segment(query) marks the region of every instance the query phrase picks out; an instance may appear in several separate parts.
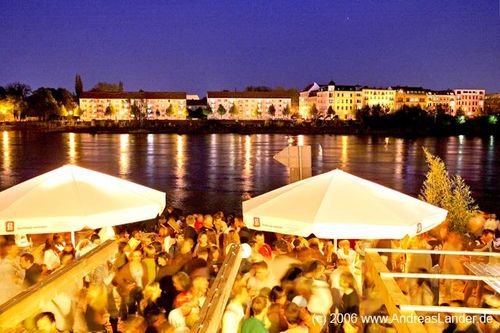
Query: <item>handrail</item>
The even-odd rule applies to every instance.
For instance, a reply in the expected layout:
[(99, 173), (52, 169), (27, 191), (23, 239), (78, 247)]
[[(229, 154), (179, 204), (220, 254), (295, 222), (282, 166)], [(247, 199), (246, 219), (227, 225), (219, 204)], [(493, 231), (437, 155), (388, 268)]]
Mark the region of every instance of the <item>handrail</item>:
[(0, 331), (5, 331), (14, 327), (41, 309), (46, 303), (51, 301), (55, 297), (66, 290), (73, 284), (77, 283), (78, 280), (83, 278), (86, 274), (104, 263), (116, 253), (118, 248), (118, 241), (114, 240), (107, 240), (96, 248), (90, 251), (77, 260), (68, 265), (57, 270), (41, 281), (15, 296), (8, 301), (0, 305)]
[(370, 253), (396, 253), (419, 254), (436, 254), (453, 255), (476, 256), (497, 256), (500, 254), (497, 252), (491, 252), (469, 251), (457, 251), (437, 250), (403, 249), (381, 248), (368, 248), (363, 251)]
[[(408, 303), (404, 295), (394, 279), (395, 278), (381, 276), (381, 273), (389, 273), (389, 270), (383, 262), (381, 257), (376, 251), (367, 251), (365, 258), (367, 267), (373, 278), (375, 283), (376, 289), (382, 292), (383, 300), (390, 317), (395, 317), (400, 318), (409, 317), (416, 318), (417, 316), (416, 312), (410, 309), (401, 308), (400, 305)], [(425, 327), (420, 322), (410, 323), (406, 323), (404, 320), (392, 322), (398, 332), (405, 333), (417, 333), (426, 332)]]
[(200, 318), (196, 324), (191, 330), (191, 333), (213, 333), (219, 331), (220, 326), (226, 305), (229, 299), (233, 285), (241, 263), (242, 255), (240, 246), (236, 244), (232, 244), (220, 269), (208, 293), (204, 304), (200, 312)]

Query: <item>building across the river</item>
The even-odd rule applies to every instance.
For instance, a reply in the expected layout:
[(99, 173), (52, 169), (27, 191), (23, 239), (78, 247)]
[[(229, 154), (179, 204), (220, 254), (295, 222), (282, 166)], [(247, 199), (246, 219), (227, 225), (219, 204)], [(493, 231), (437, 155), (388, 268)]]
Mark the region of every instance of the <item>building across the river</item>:
[(186, 104), (186, 92), (141, 92), (83, 92), (79, 99), (80, 110), (84, 119), (109, 119), (120, 120), (140, 118), (147, 119), (185, 119), (187, 115)]
[(274, 119), (285, 118), (291, 115), (292, 111), (292, 104), (293, 94), (285, 91), (249, 91), (241, 92), (219, 91), (209, 91), (207, 94), (207, 103), (212, 113), (208, 117), (211, 119), (241, 119), (245, 120), (262, 119)]
[(320, 85), (315, 82), (309, 85), (300, 93), (299, 104), (299, 114), (305, 118), (311, 118), (335, 114), (340, 119), (355, 119), (356, 111), (366, 107), (380, 107), (387, 112), (394, 112), (405, 106), (412, 107), (418, 107), (424, 110), (431, 111), (441, 110), (452, 115), (460, 113), (470, 117), (480, 116), (485, 108), (485, 90), (477, 89), (460, 89), (441, 91), (434, 91), (420, 87), (396, 86), (384, 88), (363, 87), (356, 85), (337, 85), (331, 80), (328, 84)]

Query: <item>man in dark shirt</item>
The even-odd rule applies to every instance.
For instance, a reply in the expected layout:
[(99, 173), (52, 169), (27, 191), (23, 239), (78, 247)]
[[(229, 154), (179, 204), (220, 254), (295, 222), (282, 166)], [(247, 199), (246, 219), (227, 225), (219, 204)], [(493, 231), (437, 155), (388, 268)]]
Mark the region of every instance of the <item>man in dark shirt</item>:
[(38, 282), (42, 271), (42, 267), (38, 264), (34, 263), (34, 258), (32, 254), (28, 253), (22, 253), (20, 260), (20, 264), (21, 268), (25, 269), (25, 274), (24, 283), (25, 287), (30, 287)]

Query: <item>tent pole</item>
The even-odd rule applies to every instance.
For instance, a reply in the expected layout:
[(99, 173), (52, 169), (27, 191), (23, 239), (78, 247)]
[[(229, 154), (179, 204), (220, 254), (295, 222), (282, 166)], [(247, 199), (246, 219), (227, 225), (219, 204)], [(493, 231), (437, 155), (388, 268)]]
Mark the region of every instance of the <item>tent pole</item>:
[(75, 235), (75, 231), (72, 231), (71, 234), (71, 240), (74, 248), (75, 246), (76, 248)]
[(336, 237), (334, 240), (334, 253), (337, 254), (337, 250), (338, 246), (337, 241), (338, 241)]

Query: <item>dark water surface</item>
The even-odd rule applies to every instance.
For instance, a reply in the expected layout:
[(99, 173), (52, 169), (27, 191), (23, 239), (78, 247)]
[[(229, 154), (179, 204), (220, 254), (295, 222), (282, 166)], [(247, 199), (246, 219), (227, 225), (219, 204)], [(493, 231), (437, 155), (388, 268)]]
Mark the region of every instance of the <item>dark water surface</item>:
[[(239, 213), (241, 209), (241, 198), (245, 192), (254, 196), (287, 184), (289, 171), (272, 157), (287, 145), (286, 135), (246, 135), (228, 134), (193, 135), (151, 134), (97, 134), (2, 132), (0, 138), (0, 191), (67, 163), (75, 164), (139, 183), (166, 192), (169, 204), (189, 212), (212, 213), (220, 209), (228, 213)], [(339, 168), (356, 175), (414, 196), (419, 193), (427, 168), (422, 146), (443, 158), (450, 173), (461, 175), (470, 187), (481, 209), (498, 214), (500, 174), (500, 145), (493, 136), (482, 138), (455, 137), (410, 139), (376, 136), (303, 135), (295, 138), (301, 143), (311, 145), (313, 157), (313, 175)], [(65, 202), (54, 202), (56, 206)]]

